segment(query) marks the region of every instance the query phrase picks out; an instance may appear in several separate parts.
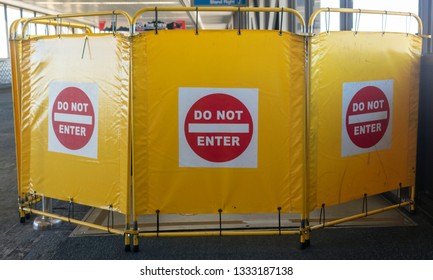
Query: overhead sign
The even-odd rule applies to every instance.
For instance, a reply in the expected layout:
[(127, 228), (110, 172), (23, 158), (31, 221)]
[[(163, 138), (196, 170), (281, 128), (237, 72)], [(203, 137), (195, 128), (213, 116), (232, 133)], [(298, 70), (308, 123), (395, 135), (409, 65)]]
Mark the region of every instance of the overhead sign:
[(135, 26), (135, 31), (140, 32), (154, 30), (157, 28), (159, 30), (163, 30), (186, 29), (186, 21), (184, 20), (178, 20), (172, 22), (166, 23), (161, 21), (155, 22), (157, 21), (143, 22), (137, 22)]
[(194, 0), (193, 2), (193, 6), (246, 6), (247, 1), (245, 0)]
[(346, 83), (343, 84), (343, 98), (342, 151), (342, 156), (346, 156), (390, 148), (392, 143), (392, 112), (393, 90), (393, 80), (384, 80), (382, 81), (377, 81)]
[(257, 167), (257, 137), (258, 89), (224, 89), (202, 88), (179, 88), (179, 166), (184, 167), (236, 167), (253, 168)]
[(97, 158), (98, 122), (98, 88), (96, 84), (66, 83), (54, 82), (50, 84), (49, 101), (49, 114), (48, 119), (49, 123), (48, 142), (48, 150), (51, 151), (93, 158)]

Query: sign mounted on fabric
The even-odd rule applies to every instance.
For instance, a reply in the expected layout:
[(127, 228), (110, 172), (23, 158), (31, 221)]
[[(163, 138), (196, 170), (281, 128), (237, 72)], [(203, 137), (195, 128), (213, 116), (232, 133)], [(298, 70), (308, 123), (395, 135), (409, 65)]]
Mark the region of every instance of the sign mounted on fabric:
[(375, 81), (343, 83), (342, 147), (342, 156), (347, 156), (391, 148), (392, 142), (392, 115), (393, 93), (393, 80), (383, 80), (381, 81)]
[(87, 157), (92, 158), (97, 158), (98, 138), (98, 86), (94, 84), (54, 82), (50, 84), (49, 95), (49, 103), (48, 120), (49, 124), (48, 141), (48, 150), (50, 151)]
[(252, 168), (257, 167), (257, 135), (258, 113), (258, 89), (237, 89), (191, 88), (179, 88), (179, 167), (229, 167)]

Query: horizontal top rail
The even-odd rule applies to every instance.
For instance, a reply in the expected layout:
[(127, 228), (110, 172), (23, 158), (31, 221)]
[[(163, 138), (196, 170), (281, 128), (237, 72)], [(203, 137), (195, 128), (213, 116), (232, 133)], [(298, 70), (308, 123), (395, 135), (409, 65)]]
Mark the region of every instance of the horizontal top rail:
[[(22, 33), (25, 34), (28, 24), (38, 22), (36, 21), (45, 20), (56, 20), (56, 24), (52, 24), (55, 25), (61, 25), (60, 21), (59, 20), (67, 18), (91, 17), (94, 16), (108, 16), (112, 15), (115, 16), (120, 15), (126, 18), (130, 26), (131, 26), (132, 20), (131, 16), (127, 13), (123, 11), (119, 10), (114, 10), (112, 11), (107, 11), (97, 12), (85, 13), (65, 14), (49, 15), (31, 18), (24, 21), (23, 29)], [(17, 31), (18, 24), (11, 26), (11, 30), (11, 34), (16, 34), (16, 29)], [(69, 26), (69, 22), (68, 24), (65, 26)], [(14, 28), (13, 30), (12, 28), (13, 26)]]
[(76, 23), (70, 22), (62, 22), (58, 23), (58, 22), (51, 20), (42, 19), (38, 20), (32, 21), (32, 23), (37, 24), (50, 25), (54, 26), (58, 26), (74, 28), (79, 28), (85, 30), (86, 30), (87, 33), (93, 33), (92, 29), (89, 25), (85, 24)]
[(28, 20), (27, 18), (21, 18), (12, 22), (11, 27), (10, 25), (9, 39), (11, 40), (15, 40), (17, 38), (17, 34), (18, 26), (22, 23)]
[(308, 25), (308, 30), (313, 34), (313, 25), (316, 18), (320, 13), (329, 12), (347, 13), (360, 14), (370, 14), (385, 15), (406, 16), (413, 17), (417, 20), (418, 26), (418, 36), (425, 38), (430, 38), (430, 35), (422, 35), (423, 30), (423, 26), (421, 18), (417, 15), (413, 13), (407, 12), (386, 11), (384, 10), (367, 10), (361, 9), (339, 8), (321, 8), (313, 12), (309, 20)]
[[(51, 20), (41, 19), (36, 20), (32, 21), (32, 23), (37, 24), (49, 25), (54, 26), (58, 26), (83, 29), (87, 32), (85, 33), (93, 33), (93, 32), (90, 26), (86, 24), (75, 23), (69, 22), (58, 22)], [(15, 20), (12, 24), (10, 28), (10, 39), (14, 41), (17, 37), (17, 31), (19, 24), (21, 24), (29, 20), (28, 18), (20, 18), (22, 19)], [(24, 31), (23, 34), (25, 34)]]
[(137, 11), (137, 12), (132, 19), (132, 24), (135, 25), (138, 19), (143, 13), (150, 12), (211, 12), (269, 12), (267, 13), (274, 12), (286, 12), (295, 15), (301, 24), (302, 28), (305, 29), (305, 21), (301, 14), (297, 11), (293, 9), (289, 8), (270, 8), (248, 7), (155, 7), (151, 8), (147, 7), (148, 8), (143, 8)]

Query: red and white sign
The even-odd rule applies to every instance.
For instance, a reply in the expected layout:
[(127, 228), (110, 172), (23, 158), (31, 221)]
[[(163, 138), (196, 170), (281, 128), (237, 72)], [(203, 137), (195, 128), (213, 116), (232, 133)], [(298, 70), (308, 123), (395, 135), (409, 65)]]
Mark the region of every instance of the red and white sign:
[(243, 103), (231, 95), (220, 93), (215, 93), (203, 97), (193, 104), (186, 116), (184, 129), (187, 141), (191, 148), (197, 155), (211, 162), (226, 162), (235, 159), (245, 151), (251, 141), (253, 133), (253, 125), (252, 118), (248, 110)]
[(55, 100), (52, 110), (52, 123), (55, 134), (57, 138), (64, 147), (73, 150), (82, 149), (89, 141), (93, 133), (95, 122), (94, 123), (95, 117), (94, 110), (91, 102), (87, 95), (80, 89), (76, 87), (67, 87), (61, 91)]
[(257, 103), (258, 93), (257, 89), (237, 89), (181, 88), (179, 92), (179, 166), (184, 167), (238, 167), (253, 168), (257, 167)]
[(93, 84), (77, 84), (53, 82), (50, 86), (49, 103), (49, 143), (48, 147), (49, 151), (59, 152), (64, 153), (94, 158), (97, 158), (97, 86)]
[(392, 137), (392, 115), (393, 81), (387, 80), (383, 81), (377, 81), (350, 83), (343, 84), (343, 111), (342, 156), (346, 156), (390, 148)]

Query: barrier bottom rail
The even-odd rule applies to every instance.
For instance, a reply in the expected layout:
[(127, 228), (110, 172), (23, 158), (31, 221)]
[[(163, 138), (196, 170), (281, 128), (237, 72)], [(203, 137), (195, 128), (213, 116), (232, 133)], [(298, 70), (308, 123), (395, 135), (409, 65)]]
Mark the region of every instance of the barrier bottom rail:
[(410, 199), (402, 202), (400, 197), (400, 202), (381, 208), (368, 211), (350, 216), (329, 221), (322, 220), (322, 215), (320, 215), (320, 219), (318, 224), (310, 226), (308, 219), (301, 223), (299, 229), (291, 229), (290, 227), (248, 228), (243, 229), (239, 228), (224, 228), (180, 230), (159, 230), (159, 225), (157, 231), (142, 231), (138, 230), (138, 226), (131, 229), (131, 225), (125, 224), (125, 230), (117, 229), (113, 227), (105, 226), (68, 217), (35, 209), (30, 207), (43, 199), (39, 196), (32, 196), (30, 200), (20, 203), (19, 208), (21, 224), (33, 214), (39, 215), (90, 228), (117, 235), (124, 236), (125, 251), (131, 251), (131, 243), (133, 252), (139, 251), (139, 238), (170, 237), (229, 236), (260, 236), (283, 235), (299, 235), (300, 245), (300, 249), (304, 249), (310, 246), (310, 235), (312, 231), (329, 227), (381, 213), (392, 210), (409, 206), (412, 214), (415, 209), (414, 193), (415, 185), (410, 187)]

